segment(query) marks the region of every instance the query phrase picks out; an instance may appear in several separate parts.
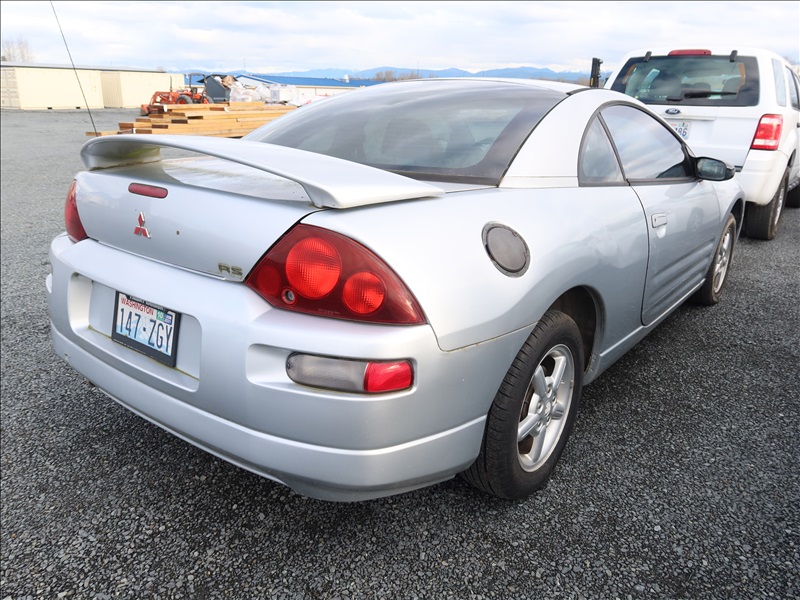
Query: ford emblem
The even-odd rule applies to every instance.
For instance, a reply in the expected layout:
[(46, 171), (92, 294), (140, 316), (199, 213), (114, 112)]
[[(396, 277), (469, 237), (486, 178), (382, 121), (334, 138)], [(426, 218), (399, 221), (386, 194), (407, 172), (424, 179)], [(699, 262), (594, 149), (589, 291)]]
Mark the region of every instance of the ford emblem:
[(670, 108), (666, 110), (665, 113), (669, 115), (677, 115), (681, 113), (681, 112), (679, 109), (675, 108)]

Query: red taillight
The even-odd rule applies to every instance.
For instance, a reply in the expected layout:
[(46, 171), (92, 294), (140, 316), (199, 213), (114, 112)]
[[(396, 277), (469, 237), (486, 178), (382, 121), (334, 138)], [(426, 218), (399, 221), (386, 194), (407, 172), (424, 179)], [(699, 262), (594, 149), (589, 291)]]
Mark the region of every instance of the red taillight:
[(711, 55), (711, 51), (706, 49), (683, 49), (679, 50), (674, 50), (669, 52), (668, 56), (693, 55)]
[(365, 373), (364, 382), (364, 391), (372, 393), (394, 391), (405, 389), (411, 386), (413, 381), (413, 373), (411, 365), (408, 361), (402, 361), (398, 362), (372, 362), (368, 363)]
[(358, 272), (349, 277), (344, 285), (343, 292), (343, 300), (346, 306), (359, 315), (365, 315), (370, 314), (379, 309), (385, 299), (386, 293), (385, 286), (381, 279), (372, 273), (366, 272)]
[(333, 245), (318, 237), (311, 237), (302, 240), (293, 246), (287, 255), (285, 269), (288, 282), (295, 292), (306, 298), (313, 299), (319, 299), (331, 292), (339, 279), (342, 269), (340, 256)]
[(777, 150), (779, 146), (782, 132), (782, 116), (777, 114), (768, 114), (761, 117), (750, 149), (759, 150)]
[(276, 307), (320, 316), (378, 323), (401, 324), (420, 324), (426, 321), (416, 300), (406, 286), (388, 266), (370, 250), (347, 237), (321, 228), (298, 224), (271, 248), (246, 278), (246, 284)]
[(77, 242), (88, 238), (80, 218), (77, 208), (76, 192), (77, 188), (77, 183), (74, 179), (70, 185), (65, 204), (65, 222), (67, 234), (72, 241)]

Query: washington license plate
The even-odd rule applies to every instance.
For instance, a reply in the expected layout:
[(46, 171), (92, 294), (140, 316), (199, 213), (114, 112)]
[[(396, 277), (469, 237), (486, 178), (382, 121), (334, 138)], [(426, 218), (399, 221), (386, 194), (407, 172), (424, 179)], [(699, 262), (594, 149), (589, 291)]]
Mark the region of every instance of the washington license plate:
[(684, 140), (688, 139), (690, 131), (691, 126), (691, 122), (685, 122), (669, 121), (671, 126)]
[(113, 324), (112, 339), (121, 344), (148, 356), (170, 367), (174, 367), (176, 362), (177, 339), (180, 317), (179, 313), (117, 291)]

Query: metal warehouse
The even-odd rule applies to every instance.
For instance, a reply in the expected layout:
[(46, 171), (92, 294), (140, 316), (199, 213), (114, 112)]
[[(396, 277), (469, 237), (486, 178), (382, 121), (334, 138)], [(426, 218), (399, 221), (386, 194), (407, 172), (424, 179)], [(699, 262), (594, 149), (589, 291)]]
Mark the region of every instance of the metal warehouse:
[[(149, 102), (154, 92), (185, 88), (185, 74), (128, 68), (78, 67), (24, 63), (2, 62), (0, 66), (0, 108), (34, 110), (59, 109), (112, 108), (137, 108)], [(238, 75), (244, 83), (254, 85), (260, 84), (295, 87), (300, 97), (308, 99), (330, 95), (381, 82), (365, 80), (356, 81), (297, 77), (293, 78), (264, 75)]]
[(93, 67), (79, 67), (75, 69), (66, 66), (3, 62), (0, 66), (0, 108), (37, 110), (48, 109), (105, 108), (121, 108), (136, 107), (149, 100), (153, 92), (157, 90), (183, 86), (183, 75), (156, 71), (129, 69), (108, 69)]

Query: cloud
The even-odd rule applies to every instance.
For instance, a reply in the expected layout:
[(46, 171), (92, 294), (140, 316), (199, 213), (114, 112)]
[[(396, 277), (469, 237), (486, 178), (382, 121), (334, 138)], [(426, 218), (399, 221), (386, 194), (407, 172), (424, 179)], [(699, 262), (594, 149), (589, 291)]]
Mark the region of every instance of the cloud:
[(241, 69), (263, 73), (335, 68), (355, 71), (378, 67), (441, 69), (453, 67), (475, 72), (487, 69), (528, 65), (563, 70), (588, 71), (593, 56), (604, 59), (604, 68), (612, 68), (628, 50), (650, 46), (687, 47), (721, 45), (736, 48), (746, 45), (767, 48), (800, 63), (800, 2), (500, 2), (188, 2), (184, 1), (140, 2), (77, 1), (35, 2), (0, 1), (2, 37), (26, 40), (36, 63), (69, 64), (69, 55), (62, 39), (62, 30), (75, 64), (87, 66), (163, 67), (172, 70), (228, 71)]

